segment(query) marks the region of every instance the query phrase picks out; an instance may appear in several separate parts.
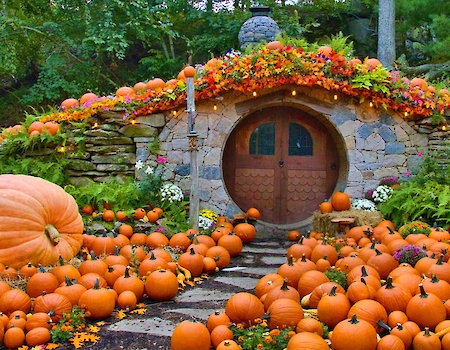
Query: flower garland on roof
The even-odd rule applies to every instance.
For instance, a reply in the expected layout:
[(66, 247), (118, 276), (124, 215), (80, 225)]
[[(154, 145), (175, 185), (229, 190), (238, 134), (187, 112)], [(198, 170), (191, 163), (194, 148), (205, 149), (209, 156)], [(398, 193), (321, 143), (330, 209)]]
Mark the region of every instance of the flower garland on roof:
[[(358, 98), (361, 102), (367, 100), (375, 105), (394, 110), (405, 115), (415, 115), (426, 117), (434, 114), (443, 115), (450, 109), (450, 95), (446, 89), (436, 92), (434, 88), (423, 84), (423, 78), (420, 84), (416, 84), (401, 75), (399, 71), (390, 72), (381, 65), (371, 66), (366, 58), (365, 63), (357, 59), (348, 60), (341, 53), (337, 53), (332, 49), (325, 53), (306, 52), (301, 48), (287, 46), (273, 50), (266, 47), (247, 55), (232, 52), (222, 57), (212, 59), (204, 65), (197, 65), (194, 79), (195, 93), (195, 100), (199, 101), (216, 97), (228, 91), (239, 91), (245, 93), (287, 85), (294, 85), (308, 87), (318, 86), (330, 91)], [(185, 104), (186, 96), (186, 86), (183, 78), (173, 79), (163, 87), (143, 90), (126, 96), (115, 96), (103, 97), (90, 101), (79, 107), (50, 112), (40, 117), (42, 121), (52, 120), (59, 121), (78, 121), (95, 115), (101, 110), (126, 109), (126, 117), (152, 114), (157, 112), (170, 110)]]

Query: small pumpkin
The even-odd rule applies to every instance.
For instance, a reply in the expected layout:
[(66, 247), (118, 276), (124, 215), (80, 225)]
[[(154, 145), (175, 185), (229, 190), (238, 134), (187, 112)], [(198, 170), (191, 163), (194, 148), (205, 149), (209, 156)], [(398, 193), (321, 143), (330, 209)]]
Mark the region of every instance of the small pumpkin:
[(270, 329), (283, 329), (289, 327), (294, 328), (304, 316), (304, 312), (302, 306), (296, 301), (292, 299), (281, 298), (272, 302), (270, 306), (267, 311), (267, 317), (269, 317), (269, 321), (268, 324)]
[(107, 317), (111, 315), (114, 310), (116, 302), (115, 297), (105, 288), (101, 288), (97, 280), (93, 288), (89, 289), (81, 295), (79, 300), (78, 305), (85, 310), (86, 316), (90, 319), (102, 319)]
[(119, 308), (124, 309), (128, 311), (131, 311), (135, 309), (137, 304), (137, 299), (135, 294), (131, 291), (122, 291), (118, 296), (116, 303)]
[(253, 324), (255, 319), (261, 318), (264, 313), (264, 306), (260, 299), (254, 295), (247, 292), (241, 292), (233, 295), (226, 303), (225, 308), (225, 312), (229, 317), (232, 322), (237, 323), (243, 323), (246, 325)]
[(176, 275), (172, 271), (164, 269), (158, 269), (158, 270), (151, 272), (148, 276), (145, 283), (145, 290), (149, 298), (153, 300), (160, 301), (164, 301), (173, 299), (177, 295), (178, 291), (178, 281)]
[(61, 294), (55, 293), (50, 293), (39, 296), (35, 299), (33, 308), (35, 312), (44, 312), (50, 314), (53, 322), (57, 323), (63, 317), (64, 313), (70, 312), (72, 309), (72, 304), (69, 299), (65, 296)]
[(113, 288), (119, 296), (123, 291), (128, 290), (134, 292), (139, 302), (143, 297), (145, 289), (143, 281), (138, 277), (131, 273), (130, 272), (130, 268), (128, 265), (125, 270), (124, 275), (118, 278), (114, 283)]
[(331, 213), (333, 211), (333, 207), (330, 201), (325, 200), (319, 205), (319, 209), (322, 214), (329, 213)]
[(209, 315), (207, 321), (207, 327), (210, 333), (213, 329), (219, 325), (224, 325), (229, 326), (231, 323), (231, 321), (227, 314), (224, 312), (219, 311), (215, 311), (215, 312)]
[(171, 350), (209, 350), (211, 345), (211, 337), (207, 327), (200, 322), (195, 321), (185, 320), (178, 324), (175, 328), (172, 334), (170, 344), (171, 342)]
[(347, 193), (338, 191), (333, 194), (331, 198), (331, 203), (334, 210), (339, 211), (349, 210), (351, 206), (350, 196)]
[(378, 342), (377, 338), (377, 334), (374, 327), (368, 321), (358, 318), (356, 314), (352, 314), (351, 318), (339, 322), (335, 327), (332, 334), (331, 341), (333, 350), (346, 350), (350, 349), (355, 350), (376, 350)]
[(291, 337), (288, 343), (286, 350), (329, 350), (329, 347), (325, 340), (320, 336), (314, 333), (305, 332), (301, 332), (296, 334)]
[(49, 343), (51, 339), (51, 334), (49, 329), (44, 327), (36, 327), (26, 333), (25, 339), (26, 343), (29, 347), (33, 347), (39, 345)]

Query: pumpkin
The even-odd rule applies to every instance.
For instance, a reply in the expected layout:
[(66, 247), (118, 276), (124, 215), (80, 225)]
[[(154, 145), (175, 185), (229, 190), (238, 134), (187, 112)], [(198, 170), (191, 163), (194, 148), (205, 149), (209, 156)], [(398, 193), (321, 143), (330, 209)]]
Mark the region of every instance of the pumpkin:
[(211, 339), (210, 334), (206, 326), (199, 322), (195, 321), (185, 320), (178, 324), (175, 328), (172, 334), (170, 343), (172, 350), (209, 350), (211, 345)]
[(178, 281), (176, 276), (171, 270), (158, 269), (158, 270), (151, 272), (148, 276), (145, 282), (145, 290), (149, 298), (156, 301), (164, 301), (173, 299), (177, 295), (178, 291)]
[(264, 312), (264, 306), (260, 299), (254, 295), (247, 292), (240, 292), (230, 297), (225, 306), (225, 312), (233, 323), (243, 323), (246, 325), (253, 324), (255, 319), (263, 317)]
[[(105, 257), (105, 259), (103, 260), (108, 266), (120, 264), (126, 266), (129, 264), (128, 259), (122, 255), (120, 255), (120, 248), (119, 246), (115, 246), (114, 253)], [(117, 237), (120, 236), (124, 236), (119, 234)]]
[(100, 256), (104, 254), (108, 255), (109, 254), (113, 254), (115, 249), (116, 243), (113, 237), (108, 236), (106, 232), (102, 235), (99, 235), (94, 239), (90, 248), (91, 253), (92, 253), (92, 251), (95, 256)]
[(313, 308), (317, 308), (318, 304), (322, 297), (326, 294), (330, 294), (331, 290), (335, 287), (336, 287), (335, 292), (344, 294), (346, 293), (344, 288), (335, 282), (325, 282), (315, 288), (314, 289), (309, 295), (304, 297), (302, 300), (302, 305), (305, 298), (308, 298), (308, 307)]
[(327, 256), (327, 258), (331, 265), (335, 265), (338, 259), (338, 255), (336, 250), (335, 247), (327, 243), (328, 242), (324, 239), (323, 239), (321, 244), (317, 244), (313, 249), (312, 251), (310, 260), (316, 263), (319, 259), (325, 257), (323, 256)]
[(36, 298), (34, 302), (33, 308), (34, 312), (43, 312), (48, 313), (51, 317), (53, 322), (57, 323), (63, 317), (64, 313), (70, 312), (72, 309), (72, 304), (69, 299), (65, 296), (61, 294), (55, 293), (51, 293), (43, 295)]
[(182, 254), (180, 256), (178, 260), (178, 264), (182, 267), (188, 269), (191, 273), (193, 277), (197, 277), (201, 275), (203, 271), (203, 256), (195, 252), (194, 248), (191, 247), (189, 251)]
[(150, 257), (143, 260), (140, 264), (138, 270), (138, 275), (141, 277), (147, 276), (150, 273), (159, 269), (168, 269), (168, 264), (166, 260), (165, 260), (161, 257), (155, 257), (155, 256), (152, 250), (150, 253)]
[(7, 329), (4, 334), (3, 341), (4, 346), (9, 349), (15, 349), (20, 347), (24, 344), (25, 340), (25, 334), (24, 330), (18, 327), (12, 327), (8, 329)]
[(17, 314), (13, 316), (11, 315), (8, 322), (6, 326), (6, 329), (8, 329), (14, 326), (14, 327), (18, 327), (24, 330), (25, 330), (26, 322), (27, 322), (26, 317), (21, 316), (21, 314)]
[(346, 293), (348, 298), (352, 304), (356, 303), (358, 301), (366, 299), (375, 299), (376, 291), (374, 287), (366, 283), (364, 277), (360, 277), (360, 281), (356, 280), (351, 283), (348, 287)]
[(263, 295), (268, 293), (271, 289), (282, 286), (284, 282), (284, 278), (280, 275), (275, 273), (270, 273), (260, 278), (256, 284), (255, 289), (255, 295), (260, 299)]
[(395, 335), (389, 334), (383, 337), (382, 337), (378, 343), (377, 350), (405, 350), (405, 345), (401, 339), (397, 336)]
[(143, 297), (145, 289), (143, 281), (138, 277), (131, 273), (130, 272), (130, 268), (128, 265), (125, 270), (124, 275), (116, 279), (114, 283), (113, 288), (119, 296), (123, 291), (128, 290), (134, 292), (139, 302)]
[(43, 327), (49, 329), (52, 327), (52, 320), (49, 314), (42, 312), (35, 312), (27, 318), (25, 326), (25, 330), (28, 332), (33, 329), (39, 327)]
[(78, 304), (78, 306), (84, 309), (86, 313), (86, 317), (90, 319), (102, 319), (107, 317), (111, 315), (115, 308), (116, 300), (112, 293), (105, 288), (101, 288), (97, 280), (93, 288), (89, 289), (81, 295)]
[(351, 206), (350, 196), (346, 193), (337, 191), (333, 194), (331, 198), (331, 203), (334, 210), (339, 211), (349, 210)]
[(267, 315), (269, 319), (268, 325), (270, 329), (283, 329), (288, 327), (292, 328), (296, 327), (298, 323), (304, 316), (304, 312), (302, 306), (296, 301), (292, 299), (281, 298), (272, 302), (270, 306), (267, 311)]
[(295, 263), (293, 257), (291, 257), (293, 256), (289, 257), (288, 262), (283, 264), (278, 268), (277, 273), (279, 275), (286, 279), (287, 279), (288, 286), (289, 285), (295, 288), (297, 288), (299, 279), (304, 272), (306, 272), (306, 269), (304, 265), (298, 264)]
[(229, 339), (222, 341), (216, 348), (216, 350), (241, 350), (242, 348), (233, 340), (227, 340)]
[(236, 235), (245, 243), (249, 243), (253, 241), (256, 235), (256, 229), (253, 225), (243, 222), (245, 223), (239, 223), (235, 226), (233, 230)]
[(413, 349), (441, 350), (441, 342), (439, 338), (435, 333), (431, 332), (429, 328), (425, 326), (425, 329), (416, 335), (413, 339)]
[(19, 273), (19, 275), (23, 278), (29, 278), (37, 272), (37, 267), (33, 265), (30, 263), (27, 264), (20, 268)]
[(29, 347), (33, 347), (37, 345), (49, 343), (51, 339), (51, 335), (50, 330), (44, 327), (36, 327), (26, 333), (26, 335), (25, 339), (26, 343)]
[(385, 308), (378, 302), (374, 300), (369, 299), (365, 299), (357, 302), (352, 305), (350, 309), (348, 314), (348, 318), (353, 317), (351, 316), (356, 315), (359, 320), (364, 320), (370, 323), (374, 329), (380, 332), (385, 330), (381, 327), (379, 325), (380, 320), (383, 324), (387, 323), (388, 316)]
[(228, 326), (224, 325), (219, 325), (213, 329), (210, 335), (211, 337), (211, 343), (214, 348), (216, 348), (222, 341), (227, 340), (233, 340), (233, 332)]
[(210, 333), (213, 329), (219, 325), (224, 325), (229, 326), (231, 323), (231, 321), (227, 314), (223, 312), (217, 311), (215, 311), (215, 312), (209, 315), (207, 321), (207, 327)]
[(333, 211), (333, 207), (330, 201), (325, 200), (319, 205), (319, 209), (322, 214), (331, 213)]
[[(445, 301), (450, 299), (450, 284), (446, 281), (438, 279), (434, 274), (433, 274), (431, 278), (424, 278), (422, 282), (424, 288), (427, 292), (432, 293), (439, 297), (441, 300)], [(418, 286), (416, 292), (416, 293), (420, 293), (420, 289)]]
[(329, 279), (324, 273), (317, 270), (309, 270), (302, 274), (299, 281), (297, 288), (301, 298), (309, 294), (318, 286), (325, 282), (329, 282)]
[(292, 230), (288, 232), (287, 239), (290, 241), (299, 241), (300, 237), (301, 239), (301, 233), (296, 230)]
[(92, 289), (95, 284), (97, 279), (99, 279), (99, 283), (100, 287), (102, 287), (106, 288), (107, 284), (106, 279), (97, 273), (91, 272), (83, 275), (78, 279), (78, 283), (82, 285), (87, 289)]
[[(324, 294), (318, 303), (317, 308), (317, 315), (320, 321), (327, 325), (328, 327), (333, 328), (340, 322), (346, 319), (349, 311), (351, 307), (350, 301), (346, 295), (342, 293), (336, 293), (337, 286), (333, 286), (329, 294)], [(331, 313), (330, 310), (334, 310)]]
[(426, 293), (426, 292), (421, 283), (420, 286), (420, 293), (413, 296), (406, 306), (406, 314), (409, 320), (415, 322), (422, 329), (427, 328), (434, 329), (437, 324), (446, 319), (446, 308), (439, 297), (431, 293)]
[(124, 309), (128, 311), (131, 311), (135, 309), (137, 304), (137, 299), (135, 294), (131, 291), (123, 291), (123, 292), (119, 294), (116, 303), (119, 308)]
[(329, 350), (329, 346), (322, 337), (314, 333), (302, 332), (292, 336), (287, 345), (286, 350)]
[(80, 297), (83, 293), (87, 290), (86, 287), (81, 284), (78, 283), (74, 280), (73, 282), (66, 274), (65, 279), (65, 283), (57, 288), (54, 292), (65, 296), (68, 298), (72, 305), (77, 305)]
[(27, 313), (31, 310), (32, 305), (30, 296), (26, 293), (20, 289), (15, 289), (15, 288), (7, 291), (3, 293), (0, 297), (0, 312), (1, 312), (9, 316), (13, 311), (20, 310)]
[(65, 263), (62, 257), (60, 255), (59, 260), (59, 265), (52, 269), (51, 272), (55, 276), (59, 283), (63, 283), (65, 280), (66, 276), (70, 279), (77, 279), (81, 277), (81, 275), (78, 269), (74, 266), (70, 264), (65, 264)]
[(160, 78), (155, 78), (151, 80), (149, 80), (146, 84), (146, 88), (151, 90), (155, 90), (160, 89), (165, 87), (166, 83), (165, 81)]
[(410, 330), (405, 327), (400, 323), (397, 323), (397, 325), (391, 329), (390, 334), (394, 335), (400, 338), (404, 344), (405, 348), (406, 349), (410, 349), (412, 342), (413, 337), (410, 331)]
[(154, 249), (167, 246), (169, 245), (169, 240), (163, 233), (159, 232), (155, 231), (157, 232), (152, 232), (147, 236), (145, 244), (149, 249)]
[(45, 266), (57, 264), (60, 255), (65, 260), (70, 260), (79, 252), (82, 242), (83, 223), (75, 200), (60, 187), (48, 181), (35, 177), (24, 175), (13, 175), (5, 174), (0, 176), (0, 240), (2, 244), (0, 251), (0, 262), (11, 267), (19, 268), (28, 263), (35, 265), (41, 264)]
[(233, 257), (238, 256), (241, 252), (243, 248), (243, 244), (241, 238), (232, 232), (229, 233), (219, 238), (217, 245), (223, 247), (229, 251), (231, 257)]
[(80, 265), (78, 269), (80, 274), (82, 276), (88, 273), (95, 273), (101, 276), (107, 271), (107, 269), (108, 265), (102, 260), (95, 257), (94, 251), (90, 251), (92, 252), (87, 256), (87, 260), (83, 261)]
[(184, 252), (185, 251), (186, 251), (188, 247), (191, 243), (191, 241), (188, 237), (185, 232), (180, 232), (173, 235), (172, 236), (169, 241), (169, 246), (175, 248), (177, 248)]
[(60, 283), (58, 281), (54, 274), (50, 272), (45, 271), (41, 264), (39, 267), (39, 272), (33, 275), (28, 281), (26, 288), (27, 293), (30, 297), (35, 298), (41, 295), (45, 292), (50, 293), (54, 292), (58, 287)]
[(122, 264), (116, 264), (114, 265), (109, 265), (107, 271), (103, 276), (108, 286), (112, 288), (116, 280), (120, 277), (124, 275), (125, 271), (125, 270), (127, 266)]
[(376, 293), (375, 298), (381, 305), (383, 305), (387, 312), (390, 313), (397, 310), (400, 311), (406, 311), (406, 307), (408, 303), (411, 299), (412, 295), (409, 289), (405, 286), (391, 282), (393, 277), (389, 276), (385, 285), (378, 289)]
[(264, 309), (267, 311), (271, 305), (275, 300), (283, 298), (287, 299), (291, 299), (297, 302), (298, 303), (300, 303), (300, 296), (298, 291), (293, 287), (288, 285), (287, 280), (288, 279), (285, 279), (283, 284), (279, 287), (274, 288), (269, 291), (264, 299)]
[(284, 44), (282, 42), (275, 40), (266, 44), (266, 48), (270, 50), (280, 50), (284, 48)]
[(298, 260), (302, 258), (304, 254), (306, 259), (311, 259), (312, 249), (310, 245), (304, 244), (305, 237), (303, 235), (298, 241), (298, 243), (296, 243), (290, 246), (287, 251), (287, 257), (293, 256), (296, 260)]
[(305, 317), (300, 320), (296, 326), (295, 331), (297, 333), (306, 332), (315, 333), (322, 337), (323, 335), (323, 329), (322, 325), (319, 321), (314, 318), (310, 317)]
[(350, 319), (343, 320), (336, 325), (333, 331), (331, 339), (332, 349), (335, 350), (346, 350), (350, 349), (355, 350), (376, 350), (378, 341), (377, 338), (377, 334), (374, 327), (368, 321), (358, 318), (356, 314), (353, 314)]
[(252, 207), (248, 209), (246, 213), (247, 217), (252, 220), (259, 220), (261, 216), (260, 211), (256, 208)]

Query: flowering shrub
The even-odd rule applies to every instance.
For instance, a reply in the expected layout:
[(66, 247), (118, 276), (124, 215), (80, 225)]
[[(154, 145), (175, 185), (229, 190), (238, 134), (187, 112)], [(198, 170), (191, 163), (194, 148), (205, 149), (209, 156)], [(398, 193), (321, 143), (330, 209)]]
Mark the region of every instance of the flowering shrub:
[(216, 223), (219, 216), (217, 213), (212, 210), (208, 209), (201, 209), (199, 213), (199, 228), (207, 233), (209, 233), (213, 231), (216, 226)]
[(393, 256), (399, 263), (407, 263), (414, 267), (417, 262), (418, 261), (427, 255), (425, 250), (413, 244), (409, 244), (411, 245), (406, 245), (396, 250)]
[(411, 234), (424, 234), (427, 236), (429, 235), (431, 231), (431, 227), (426, 223), (421, 221), (415, 221), (408, 223), (400, 227), (398, 231), (402, 236), (404, 238)]
[[(155, 168), (148, 166), (145, 170), (145, 177), (137, 183), (137, 189), (139, 198), (145, 198), (152, 204), (158, 206), (160, 205), (161, 197), (161, 188), (164, 182), (163, 175), (165, 168), (166, 158), (159, 157), (156, 159), (157, 165)], [(136, 169), (141, 170), (144, 166), (143, 160), (138, 160), (135, 165)]]
[(376, 206), (371, 200), (367, 199), (357, 199), (352, 201), (351, 206), (352, 209), (362, 210), (371, 211), (375, 211), (377, 210)]
[[(418, 87), (411, 84), (407, 78), (401, 76), (400, 72), (390, 72), (382, 66), (372, 69), (363, 64), (356, 64), (339, 53), (333, 51), (327, 56), (312, 52), (306, 52), (301, 48), (287, 46), (279, 50), (270, 50), (265, 47), (244, 55), (233, 52), (197, 68), (197, 73), (194, 81), (196, 100), (208, 99), (230, 91), (253, 92), (260, 90), (289, 84), (310, 87), (316, 86), (371, 102), (376, 105), (398, 111), (406, 115), (413, 114), (424, 116), (437, 115), (442, 116), (450, 107), (450, 96), (446, 94), (440, 95), (429, 90), (423, 91)], [(172, 109), (184, 104), (186, 99), (186, 85), (181, 79), (160, 89), (143, 91), (130, 96), (112, 96), (99, 98), (95, 101), (73, 109), (52, 111), (40, 117), (42, 121), (52, 120), (59, 121), (78, 121), (95, 115), (102, 110), (125, 109), (128, 116), (134, 117)]]
[(254, 321), (258, 324), (245, 328), (241, 323), (231, 328), (234, 334), (234, 338), (243, 350), (253, 350), (257, 349), (274, 350), (282, 350), (287, 348), (287, 344), (292, 336), (296, 334), (292, 329), (288, 328), (282, 330), (276, 329), (270, 330), (265, 320), (258, 319)]
[(183, 192), (180, 187), (171, 183), (167, 183), (162, 186), (160, 190), (162, 203), (163, 202), (170, 202), (168, 203), (181, 202), (183, 199)]
[(383, 178), (380, 182), (380, 185), (384, 185), (392, 187), (400, 183), (398, 177), (392, 176), (389, 177), (387, 177)]
[(373, 191), (372, 196), (372, 200), (377, 203), (382, 203), (389, 199), (391, 197), (393, 190), (394, 189), (390, 186), (386, 185), (380, 185)]

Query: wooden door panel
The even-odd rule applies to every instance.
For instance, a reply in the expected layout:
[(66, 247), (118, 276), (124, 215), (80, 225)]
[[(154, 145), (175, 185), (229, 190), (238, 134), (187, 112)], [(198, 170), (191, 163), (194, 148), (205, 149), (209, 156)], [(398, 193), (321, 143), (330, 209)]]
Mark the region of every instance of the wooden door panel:
[[(243, 120), (231, 134), (224, 151), (224, 168), (224, 181), (231, 196), (238, 206), (244, 211), (250, 207), (256, 207), (260, 210), (262, 220), (268, 222), (276, 224), (286, 224), (298, 222), (310, 217), (324, 199), (329, 198), (337, 180), (338, 156), (331, 137), (323, 125), (310, 115), (291, 107), (271, 107), (254, 113)], [(253, 132), (263, 124), (273, 126), (275, 131), (269, 135), (275, 135), (272, 145), (273, 154), (250, 154), (250, 141)], [(305, 130), (311, 137), (312, 145), (309, 152), (297, 151), (295, 138), (291, 140), (291, 149), (294, 153), (304, 155), (289, 155), (289, 137), (299, 137), (297, 144), (304, 145), (302, 134), (298, 134), (297, 130), (305, 134)], [(290, 124), (294, 123), (294, 132), (289, 133)], [(259, 129), (267, 131), (266, 126)], [(282, 167), (278, 164), (282, 160)], [(336, 164), (333, 170), (332, 163)]]

